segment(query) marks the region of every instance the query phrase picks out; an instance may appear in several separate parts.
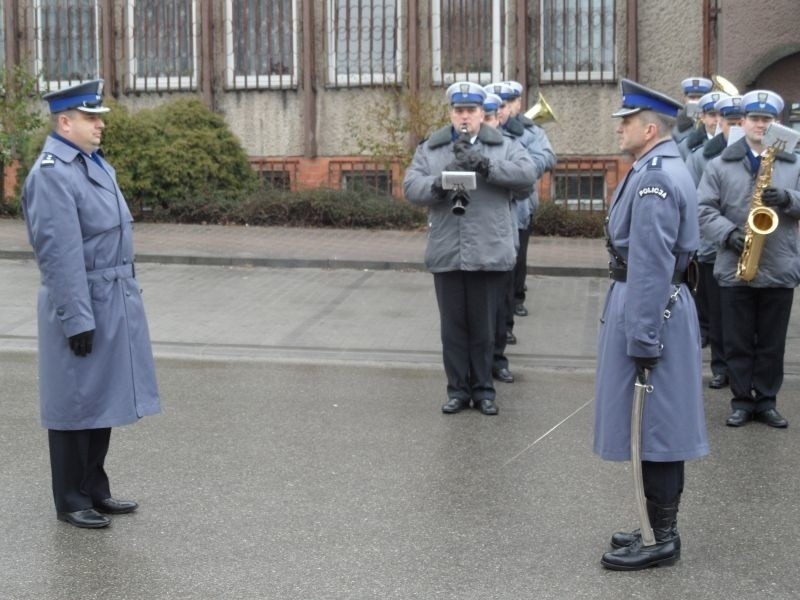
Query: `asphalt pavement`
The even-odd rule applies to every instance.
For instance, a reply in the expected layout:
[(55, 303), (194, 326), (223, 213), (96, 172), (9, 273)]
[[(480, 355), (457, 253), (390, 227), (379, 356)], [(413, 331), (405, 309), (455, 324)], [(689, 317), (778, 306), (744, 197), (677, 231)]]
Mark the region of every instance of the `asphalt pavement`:
[(606, 463), (591, 454), (596, 323), (607, 287), (603, 241), (534, 238), (530, 249), (529, 316), (517, 319), (518, 344), (507, 349), (517, 382), (498, 385), (499, 416), (487, 418), (474, 410), (448, 417), (438, 410), (446, 396), (432, 277), (421, 269), (425, 233), (136, 224), (137, 276), (144, 290), (163, 403), (162, 414), (114, 431), (108, 465), (115, 496), (136, 498), (142, 506), (136, 514), (116, 517), (108, 530), (80, 530), (55, 520), (50, 492), (46, 434), (38, 425), (35, 302), (38, 277), (21, 222), (0, 220), (0, 356), (2, 363), (0, 442), (3, 459), (0, 502), (0, 598), (373, 599), (590, 599), (623, 598), (726, 600), (800, 597), (798, 504), (800, 485), (794, 466), (798, 450), (800, 374), (797, 309), (790, 325), (785, 384), (778, 404), (792, 425), (782, 432), (754, 422), (740, 429), (727, 429), (728, 390), (706, 390), (706, 411), (712, 450), (710, 457), (689, 464), (680, 521), (684, 553), (676, 566), (635, 573), (606, 572), (598, 563), (611, 532), (636, 525), (628, 463)]

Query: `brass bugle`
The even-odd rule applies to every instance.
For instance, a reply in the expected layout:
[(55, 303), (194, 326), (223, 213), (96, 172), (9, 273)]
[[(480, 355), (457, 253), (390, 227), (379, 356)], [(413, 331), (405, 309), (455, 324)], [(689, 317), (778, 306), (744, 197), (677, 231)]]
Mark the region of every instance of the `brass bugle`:
[(712, 91), (720, 91), (732, 96), (739, 96), (740, 94), (737, 88), (728, 80), (720, 75), (711, 75), (711, 79), (713, 83)]
[(557, 121), (556, 117), (552, 109), (543, 96), (541, 92), (539, 92), (537, 102), (523, 115), (540, 125), (544, 123)]

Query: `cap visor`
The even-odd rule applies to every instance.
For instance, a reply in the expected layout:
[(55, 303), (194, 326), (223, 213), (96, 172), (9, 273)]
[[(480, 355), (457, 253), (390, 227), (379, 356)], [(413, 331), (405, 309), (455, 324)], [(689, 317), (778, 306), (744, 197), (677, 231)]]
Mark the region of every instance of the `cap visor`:
[(614, 112), (611, 116), (615, 118), (618, 117), (623, 117), (641, 112), (643, 110), (641, 107), (637, 107), (633, 108), (623, 107)]
[(480, 104), (473, 102), (455, 102), (450, 105), (453, 107), (482, 107), (482, 104)]
[(101, 107), (88, 108), (90, 107), (77, 107), (77, 110), (87, 113), (97, 114), (106, 113), (110, 111), (111, 109), (107, 107), (99, 106)]

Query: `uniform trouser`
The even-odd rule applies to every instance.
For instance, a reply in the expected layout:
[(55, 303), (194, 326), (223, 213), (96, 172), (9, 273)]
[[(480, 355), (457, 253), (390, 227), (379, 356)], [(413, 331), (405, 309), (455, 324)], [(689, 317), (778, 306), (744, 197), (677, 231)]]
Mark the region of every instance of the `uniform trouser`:
[(78, 430), (48, 430), (48, 434), (52, 479), (52, 486), (56, 510), (60, 512), (72, 512), (91, 508), (98, 502), (111, 496), (109, 481), (104, 468), (104, 462), (109, 448), (111, 428)]
[(530, 228), (518, 229), (519, 239), (519, 248), (517, 253), (517, 257), (514, 269), (513, 283), (514, 289), (514, 304), (524, 304), (526, 297), (525, 287), (527, 271), (527, 258), (530, 233)]
[(678, 501), (683, 491), (684, 483), (684, 461), (662, 462), (642, 461), (643, 486), (646, 498), (657, 505), (668, 506)]
[[(697, 261), (700, 281), (696, 292), (693, 296), (697, 312), (701, 337), (704, 340), (709, 340), (709, 313), (711, 309), (710, 304), (708, 287), (705, 285), (706, 283), (704, 268), (709, 263), (704, 263)], [(710, 266), (713, 273), (713, 262)]]
[(720, 288), (716, 279), (713, 274), (714, 263), (698, 262), (700, 280), (698, 288), (698, 297), (702, 290), (705, 295), (708, 325), (708, 331), (707, 335), (711, 352), (711, 372), (715, 375), (728, 375), (724, 355), (722, 313), (720, 301)]
[(508, 368), (509, 363), (505, 353), (507, 345), (507, 332), (512, 331), (513, 327), (513, 292), (514, 272), (510, 271), (505, 273), (506, 277), (504, 289), (503, 301), (498, 304), (493, 361), (493, 369), (500, 370), (498, 369)]
[(494, 399), (495, 391), (492, 376), (492, 363), (495, 341), (498, 306), (502, 301), (507, 272), (497, 271), (452, 271), (434, 274), (434, 282), (440, 316), (443, 360), (447, 381), (447, 397), (478, 401), (487, 398)]
[(759, 412), (776, 407), (776, 398), (782, 384), (785, 343), (792, 305), (794, 289), (790, 288), (758, 288), (747, 286), (720, 287), (723, 327), (723, 342), (733, 398), (731, 402), (732, 410), (740, 409), (750, 412)]

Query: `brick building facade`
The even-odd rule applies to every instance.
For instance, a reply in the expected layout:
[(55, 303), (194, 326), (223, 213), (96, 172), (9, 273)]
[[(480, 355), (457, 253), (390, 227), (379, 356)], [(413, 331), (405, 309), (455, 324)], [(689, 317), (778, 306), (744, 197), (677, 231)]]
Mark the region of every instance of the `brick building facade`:
[(399, 196), (402, 165), (387, 165), (359, 152), (359, 137), (371, 135), (363, 123), (376, 121), (375, 107), (390, 105), (393, 117), (404, 114), (403, 97), (441, 98), (448, 83), (461, 78), (483, 83), (505, 79), (516, 79), (527, 86), (526, 107), (534, 103), (541, 92), (559, 119), (544, 126), (559, 157), (558, 168), (540, 183), (540, 197), (583, 209), (601, 210), (628, 163), (618, 155), (611, 113), (619, 102), (618, 79), (627, 76), (680, 98), (679, 81), (691, 75), (721, 74), (743, 91), (766, 86), (786, 98), (789, 121), (793, 103), (800, 102), (800, 15), (795, 0), (774, 0), (767, 11), (757, 11), (745, 0), (327, 0), (0, 0), (2, 61), (8, 68), (21, 63), (39, 75), (43, 91), (98, 77), (106, 79), (106, 91), (134, 111), (183, 95), (199, 96), (211, 108), (222, 113), (240, 140), (266, 185), (296, 189), (306, 186), (346, 187), (359, 181)]

